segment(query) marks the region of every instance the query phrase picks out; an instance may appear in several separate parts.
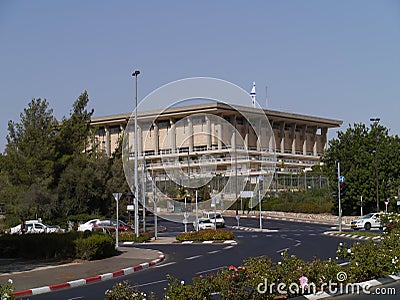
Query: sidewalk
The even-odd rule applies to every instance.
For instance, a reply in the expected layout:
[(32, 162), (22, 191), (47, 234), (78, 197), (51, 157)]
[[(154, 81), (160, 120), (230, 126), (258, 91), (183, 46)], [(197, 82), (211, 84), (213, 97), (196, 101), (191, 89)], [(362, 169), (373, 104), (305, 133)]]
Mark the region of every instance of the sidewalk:
[(164, 259), (164, 255), (160, 252), (156, 250), (145, 249), (130, 247), (119, 247), (120, 254), (116, 256), (96, 261), (86, 261), (75, 263), (59, 264), (63, 262), (49, 261), (40, 262), (30, 261), (21, 261), (9, 259), (4, 259), (0, 260), (0, 283), (3, 284), (12, 278), (17, 296), (33, 295), (47, 292), (58, 289), (79, 286), (92, 282), (105, 280), (116, 277), (129, 274), (146, 268), (154, 265), (160, 262)]

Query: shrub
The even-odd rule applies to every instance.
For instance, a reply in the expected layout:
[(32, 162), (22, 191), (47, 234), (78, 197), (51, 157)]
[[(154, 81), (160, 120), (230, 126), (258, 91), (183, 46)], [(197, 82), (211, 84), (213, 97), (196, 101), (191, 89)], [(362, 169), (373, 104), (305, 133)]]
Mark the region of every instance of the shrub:
[(186, 233), (182, 233), (177, 235), (176, 238), (178, 241), (186, 241), (190, 240), (193, 241), (222, 240), (230, 240), (234, 238), (234, 234), (232, 232), (225, 230), (204, 229), (206, 230), (195, 231), (191, 231)]
[(5, 235), (0, 237), (0, 257), (15, 257), (31, 259), (65, 258), (75, 258), (75, 251), (74, 240), (81, 237), (81, 233), (71, 232), (69, 233), (48, 233), (36, 234), (14, 235)]
[(136, 287), (132, 287), (130, 282), (128, 281), (123, 281), (125, 282), (115, 284), (112, 290), (107, 290), (105, 293), (106, 299), (113, 300), (143, 300), (147, 299), (149, 300), (156, 299), (152, 292), (150, 295), (146, 295), (144, 292), (140, 292)]
[(13, 281), (10, 278), (7, 283), (3, 284), (0, 284), (0, 296), (2, 300), (4, 299), (9, 300), (14, 300), (17, 298), (13, 295), (14, 289)]
[(110, 257), (116, 253), (115, 246), (115, 242), (113, 238), (106, 234), (98, 233), (90, 235), (86, 238), (80, 238), (75, 241), (76, 249), (76, 257), (82, 259), (89, 260), (100, 259)]
[[(358, 282), (376, 278), (395, 273), (400, 271), (400, 234), (394, 232), (383, 237), (380, 244), (375, 244), (371, 241), (363, 244), (356, 243), (349, 248), (344, 244), (340, 243), (337, 254), (350, 262), (346, 268), (337, 264), (338, 258), (321, 261), (315, 258), (310, 262), (304, 261), (293, 255), (289, 256), (287, 252), (283, 252), (281, 258), (278, 262), (273, 262), (268, 258), (264, 257), (250, 258), (244, 261), (241, 266), (230, 266), (223, 269), (216, 274), (211, 274), (204, 277), (200, 276), (193, 278), (192, 284), (186, 284), (175, 277), (167, 276), (169, 287), (165, 290), (163, 299), (214, 299), (212, 294), (218, 294), (218, 299), (272, 299), (292, 297), (321, 291), (330, 287), (336, 288), (340, 282), (344, 284)], [(196, 234), (191, 232), (184, 235), (189, 236)], [(279, 285), (283, 285), (283, 289), (279, 290)], [(144, 299), (142, 298), (130, 298), (123, 299)], [(279, 292), (284, 290), (286, 294)]]
[(386, 214), (382, 214), (380, 217), (380, 220), (384, 227), (386, 227), (386, 231), (390, 233), (390, 232), (394, 231), (395, 232), (400, 233), (400, 214), (394, 213), (390, 213)]
[[(152, 233), (148, 232), (144, 232), (140, 233), (139, 237), (136, 237), (136, 234), (132, 231), (126, 231), (122, 232), (119, 232), (118, 234), (118, 238), (120, 242), (128, 242), (126, 241), (132, 242), (141, 243), (145, 242), (150, 241), (152, 237)], [(117, 233), (113, 232), (112, 236), (115, 240), (115, 236), (116, 234)]]

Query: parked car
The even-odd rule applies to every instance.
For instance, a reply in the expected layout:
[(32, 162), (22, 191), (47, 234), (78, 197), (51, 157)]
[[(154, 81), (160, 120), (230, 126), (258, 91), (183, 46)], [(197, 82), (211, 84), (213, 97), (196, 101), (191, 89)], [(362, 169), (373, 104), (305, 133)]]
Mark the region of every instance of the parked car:
[[(47, 225), (43, 223), (38, 220), (29, 220), (25, 222), (25, 226), (24, 231), (26, 233), (49, 233), (60, 232), (64, 232), (66, 231), (58, 226), (53, 226)], [(17, 226), (10, 228), (10, 234), (21, 234), (22, 232), (21, 228), (21, 224), (17, 225)]]
[(382, 230), (383, 226), (380, 221), (379, 217), (382, 213), (370, 213), (357, 220), (352, 221), (351, 224), (351, 228), (355, 230), (361, 229), (364, 228), (365, 230), (369, 230), (372, 228), (378, 228)]
[(217, 212), (213, 212), (209, 211), (211, 212), (204, 212), (203, 215), (204, 218), (207, 218), (211, 220), (211, 222), (216, 223), (216, 227), (223, 227), (225, 226), (225, 222), (223, 217), (222, 217), (221, 213)]
[[(93, 229), (94, 230), (100, 229), (110, 231), (116, 231), (117, 223), (117, 221), (112, 219), (110, 220), (101, 220), (98, 222), (94, 224)], [(119, 232), (126, 231), (132, 231), (134, 230), (133, 227), (120, 220), (118, 220), (119, 225), (118, 226), (118, 230)]]
[(195, 220), (195, 222), (193, 222), (193, 227), (194, 225), (195, 230), (214, 229), (217, 229), (213, 221), (208, 218), (199, 218), (198, 221), (198, 225)]
[(81, 224), (79, 224), (77, 230), (82, 232), (93, 231), (93, 228), (96, 223), (100, 222), (100, 219), (93, 219)]

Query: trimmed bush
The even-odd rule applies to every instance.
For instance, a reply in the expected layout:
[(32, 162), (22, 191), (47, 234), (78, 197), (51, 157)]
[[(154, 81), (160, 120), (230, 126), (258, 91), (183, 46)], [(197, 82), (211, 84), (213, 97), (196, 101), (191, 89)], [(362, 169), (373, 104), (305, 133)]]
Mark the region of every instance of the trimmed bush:
[[(132, 231), (127, 231), (123, 232), (119, 232), (118, 234), (118, 238), (120, 242), (132, 242), (141, 243), (145, 242), (150, 241), (152, 237), (152, 233), (148, 232), (144, 232), (140, 233), (139, 237), (136, 237), (136, 234)], [(112, 236), (114, 239), (115, 241), (115, 232), (113, 232)]]
[(0, 237), (0, 257), (35, 259), (66, 258), (75, 258), (75, 248), (74, 241), (82, 236), (82, 233), (71, 232), (69, 233), (50, 233), (36, 234), (14, 235), (4, 235)]
[(100, 259), (110, 257), (116, 254), (115, 243), (114, 239), (110, 236), (106, 234), (99, 233), (97, 234), (93, 234), (85, 238), (80, 238), (75, 241), (76, 249), (76, 257), (81, 259), (90, 260)]
[(187, 232), (188, 233), (182, 233), (177, 235), (176, 238), (179, 241), (201, 241), (214, 240), (212, 241), (221, 240), (230, 240), (234, 238), (234, 234), (232, 232), (225, 230), (204, 229), (206, 230), (204, 230)]

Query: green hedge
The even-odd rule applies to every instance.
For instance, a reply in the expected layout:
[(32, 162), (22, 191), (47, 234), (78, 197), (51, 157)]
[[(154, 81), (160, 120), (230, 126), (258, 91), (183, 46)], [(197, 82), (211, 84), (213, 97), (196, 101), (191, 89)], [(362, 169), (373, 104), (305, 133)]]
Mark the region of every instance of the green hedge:
[(190, 240), (193, 241), (222, 240), (230, 240), (234, 238), (234, 234), (232, 232), (225, 230), (204, 229), (206, 230), (204, 230), (187, 232), (188, 233), (182, 233), (177, 235), (176, 238), (179, 241), (186, 241)]
[(22, 258), (31, 259), (65, 258), (75, 258), (75, 247), (73, 241), (80, 237), (82, 234), (74, 232), (70, 232), (68, 233), (50, 233), (36, 234), (14, 235), (4, 235), (0, 237), (0, 257)]
[[(140, 233), (139, 237), (136, 237), (136, 234), (132, 231), (128, 231), (130, 232), (119, 232), (118, 236), (119, 242), (132, 242), (141, 243), (145, 242), (150, 241), (152, 237), (152, 233), (148, 232), (144, 232)], [(114, 231), (112, 235), (115, 240), (115, 233)]]
[(66, 233), (58, 233), (14, 235), (4, 235), (0, 237), (0, 257), (7, 258), (43, 259), (59, 258), (60, 259), (72, 259), (77, 258), (90, 260), (109, 257), (115, 254), (115, 242), (113, 238), (107, 234), (101, 233), (91, 234), (87, 236), (80, 232), (70, 232)]
[(76, 249), (76, 257), (81, 259), (90, 260), (106, 258), (116, 254), (115, 244), (115, 240), (110, 236), (106, 234), (99, 233), (88, 236), (87, 238), (80, 238), (75, 241)]

